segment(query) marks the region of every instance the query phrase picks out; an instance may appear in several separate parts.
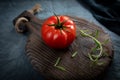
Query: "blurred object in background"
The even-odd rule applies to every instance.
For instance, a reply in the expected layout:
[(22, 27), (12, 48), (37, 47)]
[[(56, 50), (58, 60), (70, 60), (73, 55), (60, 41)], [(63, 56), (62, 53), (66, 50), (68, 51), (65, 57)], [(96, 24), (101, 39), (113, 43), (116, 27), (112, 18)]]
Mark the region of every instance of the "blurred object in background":
[(120, 0), (78, 0), (79, 2), (83, 4), (86, 8), (90, 10), (94, 17), (102, 24), (107, 28), (113, 32), (114, 32), (119, 35), (120, 35)]

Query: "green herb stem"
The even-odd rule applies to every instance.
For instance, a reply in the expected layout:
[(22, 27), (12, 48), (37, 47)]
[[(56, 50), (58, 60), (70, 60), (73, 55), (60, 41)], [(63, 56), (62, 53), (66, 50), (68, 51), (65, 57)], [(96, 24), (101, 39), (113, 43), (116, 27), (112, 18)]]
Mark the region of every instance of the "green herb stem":
[(59, 64), (59, 63), (61, 59), (59, 56), (55, 64), (53, 65), (56, 66)]
[(60, 66), (54, 66), (60, 70), (65, 71), (67, 70), (63, 67), (61, 66)]
[(61, 58), (59, 56), (58, 59), (57, 58), (55, 65), (54, 63), (54, 67), (55, 67), (60, 70), (65, 71), (67, 70), (63, 67), (58, 65), (60, 62)]
[(96, 61), (102, 56), (103, 48), (101, 42), (99, 41), (94, 37), (86, 33), (82, 30), (80, 30), (81, 35), (85, 37), (88, 37), (93, 39), (97, 47), (96, 46), (97, 50), (99, 48), (100, 51), (98, 55), (94, 55), (88, 54), (89, 57), (91, 61)]
[(72, 55), (72, 58), (74, 58), (77, 54), (79, 52), (75, 51)]

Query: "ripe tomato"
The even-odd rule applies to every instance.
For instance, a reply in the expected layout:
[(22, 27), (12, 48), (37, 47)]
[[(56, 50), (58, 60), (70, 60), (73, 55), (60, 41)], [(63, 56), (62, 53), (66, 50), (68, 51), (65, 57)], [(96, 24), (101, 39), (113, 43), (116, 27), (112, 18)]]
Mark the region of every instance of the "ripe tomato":
[(44, 23), (43, 23), (41, 31), (43, 41), (49, 46), (53, 48), (60, 49), (68, 47), (73, 41), (75, 39), (76, 33), (76, 26), (74, 22), (67, 16), (62, 15), (58, 16), (57, 15), (49, 17)]

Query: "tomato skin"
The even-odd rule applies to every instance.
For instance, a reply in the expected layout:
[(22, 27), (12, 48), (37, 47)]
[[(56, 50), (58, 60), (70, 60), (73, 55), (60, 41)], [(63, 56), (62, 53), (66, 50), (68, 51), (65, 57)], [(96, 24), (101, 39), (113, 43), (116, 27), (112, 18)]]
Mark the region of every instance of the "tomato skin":
[[(44, 42), (49, 46), (56, 49), (62, 49), (67, 47), (72, 43), (75, 38), (76, 34), (76, 26), (74, 22), (68, 17), (63, 15), (59, 16), (52, 16), (47, 19), (43, 24), (41, 30), (41, 35)], [(63, 26), (57, 27), (59, 26), (54, 26), (51, 24), (55, 24), (58, 25), (58, 18), (60, 23), (65, 22), (61, 25)]]

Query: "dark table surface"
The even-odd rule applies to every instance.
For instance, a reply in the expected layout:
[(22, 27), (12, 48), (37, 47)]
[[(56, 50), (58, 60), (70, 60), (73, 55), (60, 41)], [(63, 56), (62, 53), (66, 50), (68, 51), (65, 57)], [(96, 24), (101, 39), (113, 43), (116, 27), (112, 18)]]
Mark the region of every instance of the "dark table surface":
[(21, 13), (25, 10), (29, 9), (37, 3), (41, 4), (42, 8), (42, 11), (35, 16), (39, 17), (37, 18), (44, 19), (54, 14), (52, 13), (54, 12), (57, 14), (61, 14), (77, 16), (81, 18), (83, 18), (98, 25), (104, 29), (110, 36), (113, 42), (114, 50), (115, 51), (114, 56), (112, 63), (107, 72), (104, 78), (104, 80), (120, 80), (120, 37), (114, 33), (110, 31), (103, 26), (95, 20), (91, 13), (81, 5), (82, 4), (75, 0), (1, 0), (0, 3), (0, 80), (44, 80), (33, 68), (25, 54), (25, 46), (27, 38), (27, 34), (19, 34), (16, 32), (12, 23), (12, 20)]

